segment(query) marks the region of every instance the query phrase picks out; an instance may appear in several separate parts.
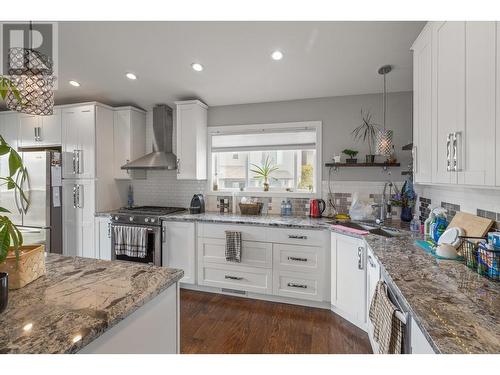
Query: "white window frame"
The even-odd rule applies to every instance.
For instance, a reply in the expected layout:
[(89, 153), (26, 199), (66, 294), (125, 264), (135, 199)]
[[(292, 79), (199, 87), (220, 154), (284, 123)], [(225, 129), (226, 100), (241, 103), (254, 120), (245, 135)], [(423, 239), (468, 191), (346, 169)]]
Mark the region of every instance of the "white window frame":
[[(208, 174), (206, 195), (224, 195), (266, 197), (315, 198), (322, 197), (322, 121), (303, 121), (301, 122), (273, 123), (261, 124), (210, 126), (208, 128), (208, 145), (207, 150)], [(246, 191), (224, 190), (212, 191), (213, 184), (212, 165), (212, 135), (219, 135), (235, 133), (239, 134), (254, 133), (261, 131), (270, 132), (277, 130), (295, 130), (299, 131), (306, 129), (314, 129), (316, 134), (316, 161), (315, 180), (316, 192), (302, 192), (270, 191), (266, 192), (262, 191)]]

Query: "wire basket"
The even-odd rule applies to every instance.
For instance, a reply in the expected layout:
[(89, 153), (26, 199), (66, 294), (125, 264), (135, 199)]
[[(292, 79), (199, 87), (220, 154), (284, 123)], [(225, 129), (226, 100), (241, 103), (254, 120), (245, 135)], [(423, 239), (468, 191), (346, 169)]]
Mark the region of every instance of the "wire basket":
[(239, 205), (240, 211), (242, 215), (258, 215), (260, 214), (263, 207), (263, 203), (261, 202), (257, 202), (253, 203), (239, 203)]
[(500, 266), (500, 250), (491, 250), (484, 247), (480, 246), (477, 251), (477, 272), (482, 275), (487, 277), (495, 281), (499, 281), (500, 279), (499, 264)]
[(463, 240), (462, 243), (458, 249), (458, 253), (463, 256), (466, 266), (472, 269), (477, 270), (478, 264), (477, 259), (477, 253), (479, 245), (479, 242), (470, 240), (474, 237), (462, 237)]

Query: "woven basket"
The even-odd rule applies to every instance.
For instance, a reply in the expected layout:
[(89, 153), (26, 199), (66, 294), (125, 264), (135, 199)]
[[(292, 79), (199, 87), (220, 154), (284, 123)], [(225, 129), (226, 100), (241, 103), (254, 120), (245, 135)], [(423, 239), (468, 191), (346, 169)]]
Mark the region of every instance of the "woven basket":
[(22, 246), (20, 249), (19, 262), (16, 268), (16, 257), (12, 247), (4, 262), (0, 264), (0, 272), (7, 272), (9, 275), (9, 289), (18, 289), (23, 287), (29, 283), (46, 274), (44, 247), (43, 245), (31, 245), (29, 246)]
[(242, 215), (258, 215), (260, 214), (263, 207), (263, 203), (261, 202), (258, 202), (254, 203), (239, 203), (239, 205), (240, 211)]

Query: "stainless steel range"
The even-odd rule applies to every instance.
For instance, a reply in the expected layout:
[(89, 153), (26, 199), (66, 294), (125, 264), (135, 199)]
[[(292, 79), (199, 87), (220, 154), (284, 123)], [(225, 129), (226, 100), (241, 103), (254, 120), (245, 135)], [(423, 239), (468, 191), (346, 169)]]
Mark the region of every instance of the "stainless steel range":
[[(186, 210), (184, 208), (172, 207), (146, 206), (138, 206), (130, 208), (123, 208), (112, 214), (111, 219), (111, 238), (113, 259), (132, 261), (136, 262), (153, 264), (158, 266), (162, 266), (162, 254), (161, 250), (162, 240), (162, 228), (161, 217)], [(131, 257), (126, 255), (115, 255), (114, 249), (115, 247), (115, 232), (114, 228), (119, 226), (147, 228), (147, 245), (146, 258)]]

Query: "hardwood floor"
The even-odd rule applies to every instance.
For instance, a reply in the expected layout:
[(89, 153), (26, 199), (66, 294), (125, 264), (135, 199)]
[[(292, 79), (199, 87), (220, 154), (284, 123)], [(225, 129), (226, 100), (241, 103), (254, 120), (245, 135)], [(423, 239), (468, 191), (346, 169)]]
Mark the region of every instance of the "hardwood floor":
[(231, 296), (193, 291), (182, 289), (181, 294), (181, 353), (209, 353), (213, 354), (230, 353), (337, 353), (341, 354), (358, 353), (372, 353), (368, 337), (363, 331), (328, 310), (269, 302)]

